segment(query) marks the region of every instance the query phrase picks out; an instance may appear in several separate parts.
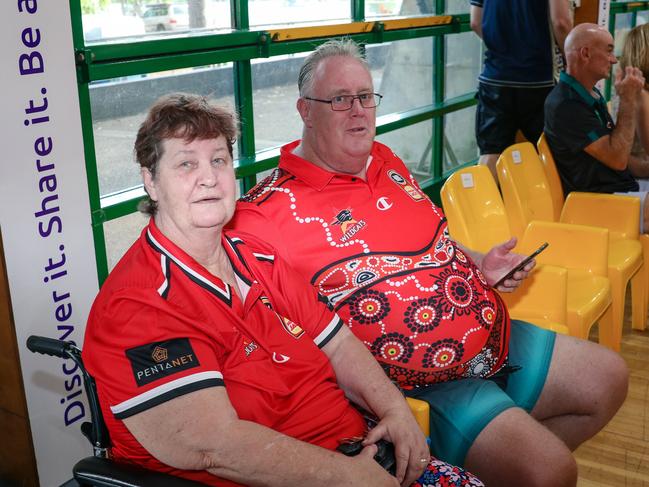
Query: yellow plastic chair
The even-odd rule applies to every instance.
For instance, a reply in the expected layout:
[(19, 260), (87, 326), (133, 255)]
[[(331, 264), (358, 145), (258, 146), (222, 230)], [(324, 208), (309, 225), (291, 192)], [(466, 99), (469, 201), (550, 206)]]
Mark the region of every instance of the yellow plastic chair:
[[(639, 315), (646, 300), (645, 279), (643, 273), (638, 272), (642, 265), (642, 247), (638, 241), (639, 202), (638, 198), (615, 199), (623, 208), (612, 221), (600, 220), (598, 216), (607, 214), (606, 205), (612, 203), (603, 198), (596, 198), (591, 201), (589, 211), (579, 217), (576, 213), (570, 213), (571, 218), (561, 216), (561, 222), (590, 225), (595, 225), (609, 229), (609, 247), (607, 259), (608, 276), (611, 284), (613, 322), (614, 334), (619, 336), (612, 348), (619, 350), (623, 324), (626, 287), (628, 282), (632, 280), (632, 297), (637, 303), (635, 320), (642, 319)], [(505, 205), (515, 235), (522, 235), (529, 223), (533, 221), (553, 221), (554, 217), (551, 193), (543, 166), (533, 145), (528, 142), (511, 145), (502, 153), (497, 163), (497, 171)]]
[(512, 318), (532, 323), (544, 328), (563, 334), (571, 334), (567, 324), (567, 298), (568, 272), (565, 268), (548, 265), (541, 265), (537, 267), (522, 283), (514, 293), (499, 293), (506, 304)]
[(523, 252), (531, 252), (545, 241), (550, 242), (550, 246), (536, 258), (538, 263), (564, 267), (568, 271), (567, 288), (567, 323), (571, 336), (587, 339), (593, 324), (599, 321), (599, 343), (614, 349), (619, 349), (619, 339), (613, 326), (613, 310), (611, 304), (611, 291), (608, 276), (608, 230), (603, 228), (552, 222), (533, 221), (528, 226), (522, 238), (520, 247)]
[[(510, 239), (512, 235), (509, 226), (503, 203), (490, 171), (484, 166), (474, 166), (464, 168), (451, 175), (442, 188), (440, 194), (447, 220), (450, 235), (457, 241), (468, 248), (485, 253), (494, 246)], [(567, 274), (565, 270), (548, 266), (539, 266), (515, 293), (502, 293), (511, 316), (562, 333), (568, 333), (566, 322), (567, 290)]]
[(451, 174), (441, 189), (440, 195), (450, 234), (454, 240), (471, 249), (479, 252), (486, 253), (495, 245), (500, 244), (510, 239), (512, 235), (502, 199), (489, 170), (486, 166), (478, 165), (463, 168)]
[(422, 400), (417, 399), (408, 397), (407, 396), (406, 400), (414, 417), (423, 433), (428, 438), (430, 435), (430, 407), (428, 403)]
[[(620, 216), (636, 211), (624, 208), (626, 197), (619, 195), (609, 195), (597, 193), (586, 193), (574, 192), (564, 201), (563, 187), (556, 166), (554, 159), (544, 133), (537, 142), (537, 148), (545, 173), (548, 182), (553, 204), (553, 213), (556, 221), (562, 221), (588, 224), (596, 216), (598, 225), (607, 227), (611, 232), (611, 238), (634, 238), (638, 228), (630, 218), (626, 227), (631, 226), (631, 232), (627, 232), (623, 229), (618, 233), (615, 229), (617, 225), (626, 225), (620, 220)], [(644, 331), (646, 327), (649, 302), (649, 235), (641, 234), (637, 238), (642, 246), (643, 264), (640, 271), (643, 282), (645, 300), (636, 299), (636, 292), (641, 293), (632, 289), (632, 328)], [(605, 204), (597, 204), (597, 199), (604, 199)], [(632, 286), (637, 283), (632, 279)]]
[(537, 143), (537, 148), (540, 160), (541, 160), (548, 184), (553, 208), (553, 221), (560, 221), (561, 212), (564, 205), (564, 195), (561, 181), (553, 156), (551, 152), (544, 133), (542, 133)]

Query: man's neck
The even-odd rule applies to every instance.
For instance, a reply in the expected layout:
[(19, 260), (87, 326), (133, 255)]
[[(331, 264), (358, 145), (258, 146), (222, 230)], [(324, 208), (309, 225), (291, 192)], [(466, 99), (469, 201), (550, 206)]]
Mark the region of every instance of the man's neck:
[(299, 144), (292, 152), (295, 155), (310, 162), (324, 170), (338, 174), (344, 174), (366, 180), (367, 160), (369, 155), (361, 162), (359, 159), (358, 167), (362, 168), (361, 170), (355, 173), (346, 172), (338, 169), (334, 166), (327, 163), (324, 159), (319, 156), (317, 151), (312, 146), (304, 137), (304, 134), (303, 137)]
[(595, 86), (599, 79), (594, 79), (590, 76), (577, 70), (571, 70), (569, 66), (566, 71), (566, 72), (583, 86), (585, 90), (589, 92), (593, 98), (599, 98), (599, 94), (595, 90)]

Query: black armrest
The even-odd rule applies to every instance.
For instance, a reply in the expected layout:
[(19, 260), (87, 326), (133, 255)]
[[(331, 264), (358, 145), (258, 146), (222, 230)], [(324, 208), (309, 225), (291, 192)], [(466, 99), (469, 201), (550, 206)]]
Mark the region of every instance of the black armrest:
[(94, 457), (88, 457), (79, 461), (73, 468), (74, 479), (83, 486), (110, 487), (197, 487), (206, 485), (201, 483), (141, 468), (133, 465), (123, 464), (102, 458)]

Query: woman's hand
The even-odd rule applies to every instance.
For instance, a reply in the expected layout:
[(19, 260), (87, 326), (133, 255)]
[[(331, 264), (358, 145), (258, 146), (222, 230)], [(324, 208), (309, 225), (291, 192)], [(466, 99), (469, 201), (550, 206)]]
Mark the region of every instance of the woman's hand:
[(398, 487), (400, 483), (373, 459), (378, 450), (375, 444), (368, 444), (357, 456), (349, 458), (356, 463), (355, 467), (358, 474), (354, 479), (354, 485), (363, 486), (370, 485), (375, 486)]
[(402, 486), (409, 486), (422, 475), (428, 464), (430, 457), (429, 449), (425, 438), (409, 409), (405, 408), (395, 408), (390, 410), (382, 417), (377, 426), (370, 430), (363, 444), (370, 445), (382, 438), (393, 443), (395, 448), (396, 466), (396, 478)]

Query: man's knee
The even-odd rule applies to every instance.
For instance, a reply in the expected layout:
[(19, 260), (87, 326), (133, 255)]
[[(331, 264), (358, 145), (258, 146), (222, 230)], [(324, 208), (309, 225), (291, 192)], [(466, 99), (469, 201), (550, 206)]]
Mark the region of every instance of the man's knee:
[[(484, 481), (486, 485), (495, 485), (503, 487), (515, 486), (538, 487), (575, 487), (578, 476), (578, 471), (576, 462), (571, 452), (561, 440), (548, 431), (542, 438), (538, 438), (535, 443), (521, 444), (512, 452), (497, 458), (487, 455), (479, 460), (467, 456), (466, 468), (475, 474)], [(507, 457), (506, 461), (500, 461)]]
[(560, 451), (554, 452), (548, 452), (544, 457), (542, 462), (534, 462), (530, 465), (526, 465), (521, 475), (521, 481), (519, 485), (523, 485), (531, 487), (574, 487), (578, 479), (578, 470), (576, 461), (567, 448)]
[(600, 348), (601, 358), (601, 368), (602, 374), (594, 378), (593, 382), (598, 384), (600, 396), (606, 400), (602, 402), (611, 415), (616, 412), (625, 400), (628, 390), (629, 371), (625, 361), (618, 353), (603, 347)]
[(512, 408), (506, 410), (491, 421), (478, 436), (469, 450), (465, 462), (465, 467), (484, 481), (486, 485), (495, 485), (503, 487), (514, 486), (534, 486), (552, 487), (575, 486), (577, 478), (577, 466), (571, 452), (564, 442), (523, 410), (518, 408)]

